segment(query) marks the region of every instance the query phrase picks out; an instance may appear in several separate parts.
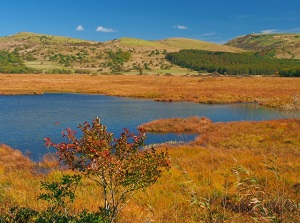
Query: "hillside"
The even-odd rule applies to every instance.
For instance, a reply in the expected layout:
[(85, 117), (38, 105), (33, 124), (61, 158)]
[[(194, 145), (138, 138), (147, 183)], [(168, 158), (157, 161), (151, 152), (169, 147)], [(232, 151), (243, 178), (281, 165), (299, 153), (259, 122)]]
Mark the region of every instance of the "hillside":
[(122, 38), (104, 42), (89, 41), (59, 36), (22, 32), (17, 34), (0, 38), (0, 50), (12, 52), (17, 52), (28, 67), (39, 69), (44, 73), (92, 73), (99, 74), (103, 73), (107, 74), (111, 73), (134, 74), (167, 74), (165, 73), (179, 74), (194, 73), (186, 69), (172, 64), (165, 59), (165, 54), (169, 52), (176, 52), (182, 49), (200, 49), (214, 51), (237, 52), (243, 51), (234, 47), (215, 44), (192, 39), (176, 38), (156, 41), (152, 41), (132, 38)]
[(240, 49), (235, 47), (218, 44), (202, 41), (193, 39), (183, 38), (171, 38), (167, 39), (158, 41), (157, 42), (167, 46), (172, 47), (179, 49), (194, 49), (212, 51), (232, 52), (240, 53), (238, 52), (244, 52), (244, 50)]
[(224, 45), (231, 46), (241, 48), (246, 50), (250, 50), (258, 52), (262, 55), (269, 55), (273, 57), (280, 58), (296, 59), (300, 59), (300, 34), (252, 34), (243, 36), (233, 39)]
[(5, 51), (1, 51), (0, 49), (0, 73), (35, 73), (35, 70), (30, 68), (26, 67), (23, 62), (20, 58), (18, 54), (14, 52), (12, 53)]

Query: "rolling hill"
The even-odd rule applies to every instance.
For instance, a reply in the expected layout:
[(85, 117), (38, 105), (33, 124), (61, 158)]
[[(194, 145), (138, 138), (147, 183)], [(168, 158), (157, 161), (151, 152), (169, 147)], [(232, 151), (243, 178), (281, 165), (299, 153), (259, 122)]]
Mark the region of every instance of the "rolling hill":
[(251, 34), (243, 36), (231, 40), (224, 45), (231, 46), (241, 48), (245, 50), (249, 50), (258, 52), (262, 55), (269, 55), (273, 57), (279, 58), (296, 59), (300, 59), (300, 34)]
[(146, 74), (163, 74), (167, 73), (178, 74), (182, 74), (191, 73), (191, 71), (172, 64), (165, 59), (165, 54), (169, 52), (176, 52), (182, 49), (199, 49), (213, 51), (236, 52), (244, 51), (235, 47), (216, 44), (192, 39), (176, 38), (154, 41), (145, 40), (133, 38), (122, 38), (104, 42), (89, 41), (60, 36), (49, 35), (26, 32), (22, 32), (13, 35), (0, 38), (0, 50), (12, 52), (17, 52), (28, 67), (38, 69), (45, 73), (69, 72), (82, 73), (94, 73), (99, 74), (103, 73)]
[(90, 41), (66, 37), (32, 33), (28, 32), (22, 32), (13, 35), (0, 38), (0, 50), (17, 53), (23, 61), (26, 66), (30, 68), (38, 69), (43, 73), (80, 73), (103, 74), (153, 74), (157, 75), (172, 74), (198, 74), (198, 73), (171, 63), (164, 58), (167, 53), (177, 52), (184, 49), (190, 49), (239, 53), (247, 51), (254, 51), (261, 55), (267, 55), (277, 58), (300, 59), (300, 34), (272, 34), (264, 35), (252, 34), (236, 38), (223, 45), (193, 39), (183, 38), (171, 38), (153, 41), (127, 37), (103, 42)]
[(199, 40), (184, 38), (169, 38), (167, 39), (156, 41), (164, 45), (178, 49), (194, 49), (212, 51), (231, 52), (240, 53), (238, 52), (242, 52), (246, 51), (239, 48), (230, 46), (229, 46), (207, 42)]

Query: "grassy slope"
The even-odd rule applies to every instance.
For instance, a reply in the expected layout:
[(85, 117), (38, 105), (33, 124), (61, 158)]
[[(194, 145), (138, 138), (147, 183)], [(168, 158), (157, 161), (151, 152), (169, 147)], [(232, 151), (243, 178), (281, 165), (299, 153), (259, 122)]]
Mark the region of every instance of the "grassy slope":
[(300, 59), (300, 34), (253, 34), (239, 37), (230, 41), (225, 45), (231, 46), (238, 47), (243, 49), (256, 51), (261, 52), (261, 50), (263, 54), (268, 54), (276, 56), (278, 58), (289, 58)]
[(160, 49), (165, 49), (168, 51), (176, 51), (182, 49), (196, 49), (212, 51), (237, 52), (244, 52), (244, 50), (234, 47), (218, 44), (216, 44), (199, 40), (192, 39), (186, 38), (170, 38), (162, 40), (150, 41), (140, 39), (132, 38), (122, 38), (118, 40), (120, 44), (129, 47), (133, 47), (152, 48), (162, 50)]
[(38, 43), (41, 41), (37, 40), (41, 37), (46, 37), (48, 41), (52, 42), (53, 43), (65, 43), (66, 41), (74, 43), (78, 43), (87, 42), (93, 43), (92, 41), (88, 41), (79, 39), (61, 36), (56, 36), (45, 34), (40, 34), (28, 32), (21, 32), (14, 35), (2, 37), (0, 37), (0, 43), (6, 43), (10, 41), (24, 41), (28, 43)]
[[(190, 73), (194, 73), (190, 71), (171, 64), (164, 59), (163, 51), (171, 52), (186, 48), (209, 50), (229, 51), (240, 52), (237, 48), (210, 43), (197, 40), (178, 38), (168, 39), (160, 41), (151, 41), (133, 38), (122, 38), (117, 40), (113, 40), (103, 43), (83, 40), (66, 37), (31, 33), (27, 32), (24, 32), (13, 35), (0, 38), (0, 50), (5, 50), (12, 51), (17, 47), (21, 49), (19, 52), (24, 59), (27, 66), (40, 69), (44, 72), (53, 69), (67, 69), (71, 70), (82, 69), (88, 70), (94, 73), (111, 73), (111, 69), (105, 65), (109, 60), (106, 52), (111, 50), (116, 51), (120, 49), (124, 51), (131, 51), (131, 57), (129, 61), (124, 63), (122, 73), (127, 74), (136, 74), (139, 72), (133, 67), (139, 65), (143, 67), (146, 62), (151, 70), (144, 70), (143, 74), (158, 74), (171, 73), (177, 75)], [(80, 62), (79, 61), (73, 62), (66, 66), (55, 61), (49, 61), (50, 56), (60, 54), (78, 57), (78, 54), (84, 55), (84, 60)], [(28, 60), (28, 57), (35, 58), (32, 60)]]
[(118, 41), (121, 46), (129, 47), (133, 48), (135, 47), (144, 48), (161, 49), (165, 49), (170, 47), (165, 47), (167, 46), (159, 43), (160, 42), (146, 40), (134, 38), (120, 38)]
[[(144, 70), (144, 73), (151, 74), (162, 74), (166, 73), (183, 74), (190, 73), (189, 70), (174, 66), (170, 68), (171, 64), (164, 59), (163, 51), (171, 52), (183, 49), (197, 49), (213, 51), (239, 52), (243, 52), (242, 48), (245, 50), (252, 50), (278, 57), (279, 58), (300, 58), (300, 35), (292, 34), (278, 34), (258, 35), (256, 34), (239, 37), (230, 41), (225, 45), (216, 44), (193, 39), (181, 38), (172, 38), (161, 40), (151, 41), (133, 38), (123, 38), (102, 43), (98, 42), (81, 40), (67, 37), (22, 32), (14, 35), (0, 38), (0, 50), (6, 50), (11, 51), (18, 47), (23, 48), (20, 52), (24, 58), (28, 55), (32, 56), (36, 59), (32, 61), (25, 61), (29, 67), (38, 68), (44, 71), (55, 68), (75, 70), (76, 69), (84, 69), (89, 70), (94, 73), (111, 73), (110, 68), (102, 65), (109, 61), (104, 51), (123, 49), (124, 51), (131, 50), (131, 59), (124, 64), (124, 69), (121, 73), (136, 74), (139, 72), (132, 68), (138, 64), (142, 66), (146, 63), (150, 66), (151, 70)], [(86, 55), (83, 62), (75, 62), (66, 67), (54, 61), (49, 61), (50, 55), (59, 54), (74, 56), (82, 52)], [(157, 51), (160, 53), (150, 55), (152, 51)]]
[(244, 50), (234, 47), (218, 44), (216, 44), (199, 40), (184, 38), (171, 38), (167, 39), (158, 41), (157, 42), (168, 46), (171, 47), (182, 49), (195, 49), (212, 51), (216, 51), (233, 52), (244, 52)]

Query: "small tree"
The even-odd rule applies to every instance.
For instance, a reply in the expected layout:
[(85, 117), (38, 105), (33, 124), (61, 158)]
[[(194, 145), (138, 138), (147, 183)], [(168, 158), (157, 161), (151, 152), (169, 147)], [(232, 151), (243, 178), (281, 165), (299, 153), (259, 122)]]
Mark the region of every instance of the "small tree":
[(83, 134), (80, 139), (76, 139), (76, 132), (68, 128), (62, 136), (67, 138), (68, 142), (63, 142), (58, 144), (52, 143), (50, 139), (46, 138), (46, 145), (54, 147), (58, 149), (60, 160), (64, 162), (68, 167), (81, 173), (97, 183), (100, 187), (103, 193), (103, 207), (99, 207), (109, 222), (114, 222), (118, 213), (122, 210), (125, 205), (137, 190), (146, 188), (156, 182), (158, 178), (162, 175), (163, 171), (169, 169), (169, 164), (166, 152), (158, 152), (153, 149), (146, 150), (142, 150), (143, 143), (145, 138), (144, 132), (140, 129), (139, 135), (135, 135), (124, 128), (124, 131), (119, 139), (114, 139), (112, 133), (107, 132), (106, 127), (100, 123), (100, 119), (96, 118), (91, 125), (86, 122), (79, 127)]
[(74, 176), (67, 175), (63, 175), (59, 182), (41, 182), (41, 188), (47, 191), (42, 193), (38, 196), (38, 200), (43, 200), (48, 202), (48, 207), (46, 211), (41, 213), (38, 219), (42, 221), (56, 222), (57, 219), (64, 220), (68, 219), (71, 215), (69, 205), (73, 203), (75, 199), (75, 192), (79, 183), (81, 179), (81, 175), (72, 175)]

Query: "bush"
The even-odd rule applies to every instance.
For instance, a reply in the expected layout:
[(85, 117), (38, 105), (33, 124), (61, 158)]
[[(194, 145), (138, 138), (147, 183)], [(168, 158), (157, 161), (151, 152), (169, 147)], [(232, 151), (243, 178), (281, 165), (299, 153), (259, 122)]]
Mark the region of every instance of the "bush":
[(53, 70), (49, 70), (45, 73), (50, 74), (72, 74), (73, 73), (72, 70), (62, 69), (51, 69)]
[(76, 74), (89, 74), (92, 72), (90, 70), (84, 69), (77, 69), (73, 72)]
[(27, 67), (23, 62), (20, 57), (18, 52), (16, 51), (13, 52), (15, 53), (11, 53), (4, 51), (0, 51), (0, 73), (15, 73), (19, 74), (26, 73), (36, 73), (40, 72), (39, 70)]
[(156, 152), (154, 148), (147, 150), (142, 150), (145, 135), (141, 128), (138, 136), (125, 129), (119, 139), (114, 139), (113, 134), (106, 131), (106, 127), (100, 123), (100, 119), (96, 118), (91, 125), (86, 122), (83, 125), (79, 125), (79, 128), (82, 132), (82, 137), (79, 139), (76, 138), (76, 132), (68, 128), (64, 134), (68, 142), (54, 143), (48, 138), (46, 138), (46, 145), (55, 147), (58, 151), (61, 161), (71, 169), (81, 172), (83, 175), (96, 182), (103, 194), (103, 207), (100, 207), (100, 211), (105, 216), (105, 220), (109, 222), (114, 222), (117, 216), (129, 199), (137, 190), (145, 188), (155, 183), (165, 170), (170, 169), (166, 152)]

